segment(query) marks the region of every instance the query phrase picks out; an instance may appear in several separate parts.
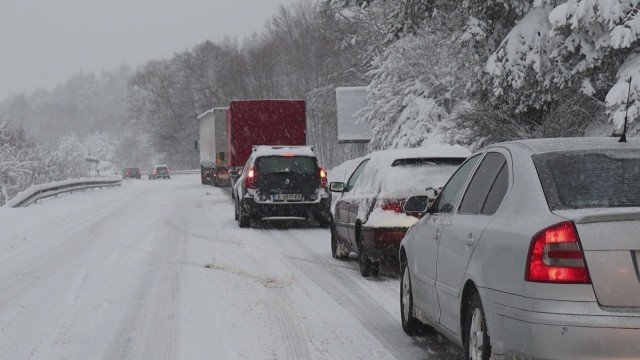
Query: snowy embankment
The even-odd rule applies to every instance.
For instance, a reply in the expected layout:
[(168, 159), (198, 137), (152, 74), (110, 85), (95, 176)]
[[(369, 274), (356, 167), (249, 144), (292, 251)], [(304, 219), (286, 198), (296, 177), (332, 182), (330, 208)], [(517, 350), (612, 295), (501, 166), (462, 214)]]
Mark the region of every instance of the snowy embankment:
[(263, 224), (257, 228), (239, 230), (233, 218), (233, 204), (221, 189), (200, 186), (198, 176), (186, 176), (166, 181), (125, 181), (121, 188), (75, 194), (49, 200), (27, 208), (0, 209), (0, 359), (72, 359), (105, 358), (202, 359), (206, 358), (297, 359), (389, 359), (457, 358), (461, 355), (450, 343), (437, 337), (411, 338), (402, 333), (399, 315), (397, 278), (364, 279), (360, 277), (356, 261), (342, 261), (331, 258), (328, 231), (296, 223), (288, 230), (280, 224)]

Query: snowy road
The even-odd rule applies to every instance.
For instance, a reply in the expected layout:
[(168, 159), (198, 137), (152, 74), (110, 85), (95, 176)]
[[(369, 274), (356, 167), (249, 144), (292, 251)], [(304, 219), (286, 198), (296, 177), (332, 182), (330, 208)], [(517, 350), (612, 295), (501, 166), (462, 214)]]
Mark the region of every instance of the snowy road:
[(285, 229), (277, 224), (267, 224), (257, 229), (239, 229), (233, 219), (233, 207), (226, 193), (219, 189), (200, 186), (198, 176), (184, 176), (165, 181), (127, 181), (122, 188), (68, 195), (23, 209), (0, 209), (0, 359), (424, 359), (459, 359), (461, 354), (453, 345), (437, 336), (422, 338), (408, 338), (399, 326), (398, 277), (361, 278), (355, 261), (342, 261), (331, 258), (328, 231), (299, 224), (293, 229)]

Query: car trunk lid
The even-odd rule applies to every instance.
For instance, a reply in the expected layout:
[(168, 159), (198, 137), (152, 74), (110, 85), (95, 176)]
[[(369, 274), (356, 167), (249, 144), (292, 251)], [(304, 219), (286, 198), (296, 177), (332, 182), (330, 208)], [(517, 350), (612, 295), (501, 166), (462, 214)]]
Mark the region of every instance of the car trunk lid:
[(638, 266), (640, 262), (640, 208), (606, 208), (598, 209), (557, 210), (554, 213), (574, 222), (578, 232), (595, 293), (599, 304), (606, 307), (640, 307), (640, 270)]
[(298, 201), (308, 201), (315, 200), (317, 196), (317, 191), (320, 186), (320, 170), (317, 166), (317, 162), (315, 158), (299, 156), (292, 157), (280, 156), (271, 156), (260, 158), (257, 164), (258, 169), (257, 172), (256, 188), (262, 196), (264, 200), (293, 202)]

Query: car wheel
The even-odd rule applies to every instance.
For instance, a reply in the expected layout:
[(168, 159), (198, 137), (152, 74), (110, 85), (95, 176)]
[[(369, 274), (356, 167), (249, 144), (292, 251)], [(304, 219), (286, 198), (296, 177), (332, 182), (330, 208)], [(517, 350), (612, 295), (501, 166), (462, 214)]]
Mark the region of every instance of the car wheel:
[(414, 316), (413, 308), (414, 306), (413, 301), (411, 279), (410, 272), (408, 266), (404, 263), (402, 270), (402, 276), (400, 286), (401, 322), (403, 330), (407, 335), (412, 336), (420, 335), (424, 333), (425, 326), (416, 318)]
[(358, 250), (359, 268), (360, 272), (363, 277), (369, 277), (372, 269), (372, 265), (365, 247), (364, 246), (361, 239), (358, 243)]
[(250, 218), (246, 215), (244, 213), (242, 203), (239, 203), (237, 215), (237, 219), (239, 227), (242, 228), (246, 228), (250, 227)]
[(491, 356), (491, 350), (490, 339), (486, 324), (485, 315), (479, 295), (476, 291), (468, 301), (464, 314), (465, 318), (464, 325), (465, 323), (464, 331), (465, 359), (470, 360), (489, 360)]
[(345, 254), (341, 251), (338, 249), (338, 245), (342, 245), (342, 243), (339, 239), (335, 229), (335, 225), (331, 224), (330, 226), (331, 240), (331, 247), (332, 257), (338, 259), (343, 259), (347, 258), (349, 254)]
[(332, 224), (332, 220), (328, 217), (322, 214), (320, 214), (314, 217), (316, 220), (320, 228), (331, 228)]
[(380, 266), (380, 262), (372, 262), (371, 265), (371, 276), (376, 277), (380, 276), (379, 275)]

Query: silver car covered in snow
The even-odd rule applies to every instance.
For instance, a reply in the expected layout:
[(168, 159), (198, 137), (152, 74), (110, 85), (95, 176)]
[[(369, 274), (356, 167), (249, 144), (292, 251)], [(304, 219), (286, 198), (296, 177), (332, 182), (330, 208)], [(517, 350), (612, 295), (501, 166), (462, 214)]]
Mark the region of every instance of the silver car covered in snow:
[(582, 359), (640, 358), (640, 142), (619, 143), (613, 138), (577, 138), (529, 140), (496, 144), (483, 149), (467, 160), (450, 179), (424, 217), (410, 229), (400, 245), (402, 276), (400, 297), (402, 325), (407, 334), (415, 334), (427, 327), (433, 327), (464, 348), (466, 358), (477, 359), (501, 358)]

